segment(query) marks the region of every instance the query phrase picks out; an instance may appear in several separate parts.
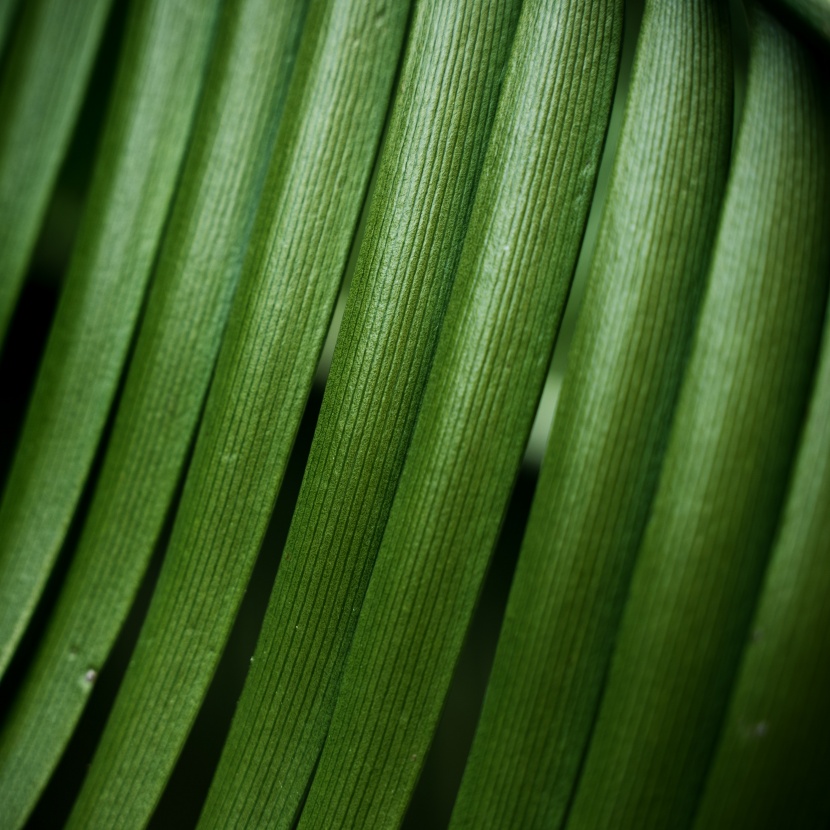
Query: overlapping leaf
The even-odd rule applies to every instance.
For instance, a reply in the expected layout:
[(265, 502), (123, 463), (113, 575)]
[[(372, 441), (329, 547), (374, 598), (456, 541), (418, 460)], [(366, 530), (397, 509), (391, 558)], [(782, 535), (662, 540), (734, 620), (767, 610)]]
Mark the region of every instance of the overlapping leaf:
[(152, 268), (190, 132), (214, 26), (217, 3), (194, 0), (173, 5), (157, 2), (135, 3), (127, 25), (127, 35), (86, 211), (14, 460), (0, 508), (0, 672), (5, 669), (29, 619), (65, 537), (95, 455), (113, 399)]
[[(234, 0), (225, 8), (181, 181), (172, 210), (144, 320), (92, 504), (57, 607), (0, 739), (1, 782), (16, 810), (28, 809), (68, 740), (130, 606), (160, 532), (180, 474), (212, 369), (283, 103), (306, 2), (275, 3), (271, 0)], [(160, 197), (172, 187), (174, 136), (187, 137), (187, 112), (169, 113), (169, 107), (184, 107), (182, 95), (196, 96), (202, 74), (198, 53), (213, 29), (207, 4), (139, 3), (131, 41), (147, 66), (143, 73), (125, 74), (123, 96), (113, 113), (113, 141), (132, 139), (142, 148), (131, 153), (111, 151), (128, 182), (136, 189), (130, 201), (126, 187), (111, 191), (119, 181), (101, 174), (102, 199), (110, 195), (124, 212), (103, 218), (93, 211), (105, 206), (93, 197), (88, 221), (95, 260), (81, 247), (78, 279), (72, 273), (45, 368), (51, 367), (33, 413), (33, 434), (22, 447), (34, 461), (19, 462), (22, 481), (38, 470), (48, 492), (30, 501), (16, 526), (34, 539), (54, 539), (56, 527), (37, 512), (59, 506), (67, 513), (83, 460), (92, 454), (107, 406), (107, 388), (117, 377), (117, 348), (125, 349), (141, 293), (139, 263), (148, 268), (154, 252), (145, 236), (154, 220), (146, 211), (155, 204), (157, 224), (165, 217)], [(30, 582), (43, 585), (44, 567), (29, 548), (3, 548), (7, 558), (14, 552), (24, 574), (37, 570)], [(4, 572), (4, 615), (11, 614), (27, 596)], [(18, 482), (10, 498), (26, 506), (26, 488)], [(51, 406), (58, 390), (69, 399), (65, 410)], [(125, 112), (140, 118), (132, 131), (126, 131)], [(144, 151), (151, 151), (142, 177), (139, 162)], [(107, 253), (122, 256), (120, 273)], [(77, 325), (97, 321), (103, 332)], [(85, 290), (91, 283), (100, 290), (90, 298)], [(67, 360), (77, 350), (77, 366)], [(97, 376), (107, 366), (110, 378)]]
[(350, 651), (329, 734), (298, 827), (398, 826), (420, 771), (524, 449), (577, 258), (609, 116), (620, 47), (622, 4), (615, 2), (528, 2), (523, 7), (468, 232), (421, 410)]

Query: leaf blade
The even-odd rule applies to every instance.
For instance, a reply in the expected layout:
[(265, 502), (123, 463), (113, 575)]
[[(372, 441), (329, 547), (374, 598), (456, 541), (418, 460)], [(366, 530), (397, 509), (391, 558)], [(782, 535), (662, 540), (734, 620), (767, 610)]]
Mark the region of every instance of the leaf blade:
[(451, 827), (556, 827), (562, 825), (591, 731), (631, 569), (644, 531), (695, 322), (728, 169), (732, 117), (731, 58), (728, 13), (720, 2), (660, 2), (647, 3), (639, 36), (631, 87), (600, 234), (551, 434), (513, 582), (481, 717), (452, 817)]
[(8, 62), (0, 82), (0, 275), (0, 347), (4, 340), (42, 217), (75, 121), (112, 0), (79, 0), (69, 3), (58, 0), (35, 0), (25, 4), (10, 50)]
[(637, 827), (653, 824), (689, 825), (719, 730), (769, 551), (811, 382), (827, 294), (830, 246), (825, 233), (830, 198), (830, 135), (815, 74), (800, 44), (765, 13), (753, 8), (751, 17), (750, 70), (744, 113), (704, 303), (649, 526), (637, 562), (604, 697), (567, 827)]
[(291, 826), (322, 746), (343, 661), (385, 523), (416, 416), (468, 220), (517, 7), (517, 3), (453, 3), (418, 3), (366, 232), (352, 284), (305, 476), (256, 654), (216, 778), (200, 826)]
[(136, 649), (89, 773), (69, 822), (69, 827), (143, 826), (149, 819), (192, 724), (220, 656), (266, 528), (325, 337), (383, 125), (407, 15), (406, 3), (391, 8), (377, 0), (324, 1), (311, 6), (246, 258), (168, 550)]
[(527, 438), (578, 253), (608, 121), (620, 43), (622, 7), (619, 3), (524, 3), (459, 268), (412, 441), (354, 637), (330, 730), (298, 827), (398, 826), (433, 730)]
[[(135, 8), (128, 22), (127, 39), (85, 214), (0, 508), (0, 674), (5, 669), (28, 621), (63, 542), (94, 459), (127, 354), (188, 139), (213, 26), (212, 5), (181, 4), (172, 9), (151, 5)], [(176, 50), (189, 29), (189, 49)]]

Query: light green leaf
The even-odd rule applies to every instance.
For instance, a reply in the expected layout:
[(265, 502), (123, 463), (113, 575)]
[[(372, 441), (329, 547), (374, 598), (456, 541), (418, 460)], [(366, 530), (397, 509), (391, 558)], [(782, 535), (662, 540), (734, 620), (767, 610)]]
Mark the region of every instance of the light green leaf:
[(631, 89), (604, 218), (553, 427), (513, 583), (481, 719), (453, 814), (452, 827), (557, 827), (562, 825), (591, 731), (631, 571), (645, 529), (704, 284), (728, 168), (732, 121), (731, 38), (727, 8), (718, 0), (655, 0), (647, 3), (637, 49)]
[(300, 495), (251, 672), (200, 825), (204, 827), (254, 826), (291, 827), (324, 741), (343, 664), (406, 453), (465, 234), (519, 5), (516, 1), (444, 0), (418, 4), (367, 226)]
[(22, 5), (21, 17), (15, 30), (0, 83), (0, 342), (2, 346), (43, 216), (81, 103), (110, 5), (112, 0), (26, 0)]
[(407, 18), (407, 3), (386, 6), (383, 0), (320, 0), (310, 9), (248, 252), (164, 565), (132, 660), (70, 822), (69, 827), (142, 827), (149, 819), (192, 724), (220, 656), (262, 540), (308, 394), (354, 234), (385, 117)]
[(459, 269), (410, 448), (355, 633), (332, 723), (299, 827), (398, 827), (421, 767), (523, 453), (578, 254), (609, 116), (620, 46), (622, 3), (614, 2), (531, 2), (523, 7)]
[(813, 376), (830, 273), (830, 133), (824, 93), (801, 45), (765, 13), (753, 8), (750, 23), (750, 67), (744, 112), (705, 299), (649, 526), (636, 565), (602, 704), (569, 821), (568, 828), (686, 827), (690, 824), (719, 731), (770, 549)]

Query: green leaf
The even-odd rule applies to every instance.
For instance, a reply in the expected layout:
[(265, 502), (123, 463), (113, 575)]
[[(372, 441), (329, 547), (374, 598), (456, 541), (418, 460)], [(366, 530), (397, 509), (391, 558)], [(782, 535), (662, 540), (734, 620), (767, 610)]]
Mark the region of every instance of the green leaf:
[(558, 827), (562, 824), (589, 739), (632, 567), (645, 529), (699, 305), (727, 175), (732, 121), (731, 44), (728, 10), (719, 0), (654, 0), (647, 4), (638, 42), (631, 88), (604, 217), (551, 435), (513, 583), (482, 715), (453, 814), (452, 827)]
[(689, 826), (721, 725), (770, 549), (812, 380), (830, 274), (830, 126), (820, 82), (801, 45), (766, 14), (754, 8), (750, 22), (750, 63), (746, 102), (706, 295), (648, 530), (637, 561), (602, 704), (568, 824), (569, 828)]
[(345, 657), (409, 443), (468, 222), (519, 4), (513, 0), (488, 2), (448, 0), (417, 5), (365, 236), (359, 257), (298, 502), (251, 671), (200, 826), (292, 826), (325, 738)]
[(826, 316), (822, 352), (813, 395), (784, 514), (758, 606), (743, 653), (742, 663), (719, 744), (696, 817), (695, 828), (776, 827), (826, 827), (830, 818), (830, 718), (826, 710), (830, 694), (830, 638), (830, 560), (830, 346), (830, 327)]
[(70, 822), (69, 827), (141, 827), (148, 821), (193, 722), (219, 658), (244, 590), (269, 518), (310, 387), (352, 241), (384, 121), (407, 20), (407, 3), (387, 7), (381, 0), (315, 3), (309, 12), (250, 245), (166, 557), (136, 650)]
[[(15, 791), (21, 811), (43, 784), (79, 718), (91, 690), (91, 678), (103, 664), (128, 611), (162, 527), (199, 416), (241, 262), (241, 256), (275, 136), (306, 5), (303, 0), (281, 5), (276, 15), (272, 0), (235, 0), (226, 7), (187, 158), (111, 440), (80, 542), (44, 639), (0, 739), (0, 786)], [(182, 72), (198, 53), (197, 23), (186, 14), (156, 45), (162, 47), (167, 36), (184, 35), (183, 51), (162, 62), (155, 49), (146, 53), (153, 73), (161, 73), (160, 85), (145, 88), (151, 100), (166, 86), (175, 93), (158, 115), (175, 124), (167, 109), (187, 86)], [(120, 226), (105, 225), (107, 240), (98, 240), (102, 250), (118, 251), (114, 241), (125, 237), (125, 267), (137, 253), (138, 227), (151, 218), (143, 213), (134, 232), (125, 212)], [(31, 451), (45, 454), (43, 475), (53, 474), (53, 488), (71, 486), (69, 463), (49, 471), (48, 445), (35, 433)], [(79, 418), (87, 395), (102, 379), (84, 376), (80, 366), (81, 386), (68, 390)], [(166, 12), (162, 18), (146, 17), (149, 36), (173, 8), (186, 9), (182, 4), (149, 5), (141, 0), (141, 11)], [(71, 452), (91, 424), (63, 424), (65, 447)], [(120, 316), (125, 307), (119, 302), (98, 313), (127, 339)], [(33, 508), (48, 505), (43, 496), (25, 516), (27, 533), (37, 534), (45, 523)], [(72, 326), (80, 309), (88, 311), (82, 297), (57, 315)], [(163, 133), (157, 141), (144, 135), (144, 144), (171, 153)], [(139, 197), (153, 189), (166, 187), (161, 181), (145, 178)], [(21, 570), (33, 568), (28, 550), (19, 555)], [(125, 175), (130, 175), (137, 157), (125, 156)], [(101, 278), (109, 291), (113, 274), (105, 270)], [(20, 601), (13, 584), (11, 588), (4, 595)], [(56, 365), (61, 357), (60, 344), (53, 350)], [(179, 77), (162, 80), (165, 72)]]
[(68, 530), (96, 452), (124, 364), (188, 140), (214, 24), (216, 4), (191, 0), (173, 5), (156, 2), (135, 3), (127, 24), (127, 36), (84, 218), (0, 508), (0, 670), (4, 671), (31, 615)]
[(43, 216), (78, 112), (109, 9), (112, 0), (27, 0), (22, 6), (21, 17), (16, 28), (0, 83), (0, 342), (2, 346)]
[(423, 762), (523, 452), (577, 258), (608, 121), (620, 47), (622, 4), (617, 2), (530, 2), (524, 3), (460, 264), (413, 438), (357, 626), (330, 730), (298, 827), (383, 827), (398, 826)]

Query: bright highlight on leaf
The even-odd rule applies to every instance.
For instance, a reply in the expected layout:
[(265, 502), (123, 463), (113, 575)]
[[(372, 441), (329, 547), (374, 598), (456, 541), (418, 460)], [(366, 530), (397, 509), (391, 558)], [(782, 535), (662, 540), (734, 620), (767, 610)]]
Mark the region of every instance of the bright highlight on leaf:
[[(828, 0), (576, 0), (13, 0), (0, 0), (0, 383), (4, 429), (0, 514), (0, 821), (3, 827), (535, 828), (813, 828), (830, 823), (828, 576), (830, 153)], [(541, 472), (519, 467), (557, 337), (556, 383), (562, 390)], [(74, 248), (55, 274), (44, 255), (78, 223), (60, 218), (77, 153), (88, 197)], [(624, 117), (619, 141), (604, 142), (613, 101)], [(579, 257), (579, 278), (567, 326), (560, 326)]]

